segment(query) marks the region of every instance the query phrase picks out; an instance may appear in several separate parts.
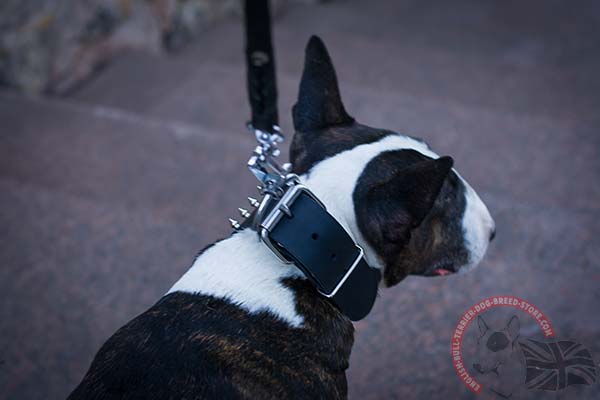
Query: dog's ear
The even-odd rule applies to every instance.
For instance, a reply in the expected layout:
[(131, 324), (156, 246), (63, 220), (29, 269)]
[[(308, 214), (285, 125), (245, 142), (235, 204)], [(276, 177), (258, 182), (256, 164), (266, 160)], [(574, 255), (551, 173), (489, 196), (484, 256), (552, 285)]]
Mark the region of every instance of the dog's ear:
[(520, 322), (517, 316), (513, 315), (508, 322), (506, 328), (505, 327), (506, 330), (510, 335), (513, 340), (517, 338), (519, 336), (520, 328)]
[(417, 227), (430, 211), (453, 164), (452, 157), (445, 157), (421, 161), (399, 169), (393, 175), (383, 182), (378, 182), (368, 188), (359, 188), (359, 184), (355, 190), (355, 204), (362, 204), (361, 209), (357, 209), (357, 221), (361, 229), (370, 242), (383, 250), (384, 262), (387, 254), (391, 260), (397, 257), (398, 250), (405, 245), (409, 239), (411, 230)]
[(477, 322), (479, 329), (480, 335), (482, 336), (490, 329), (481, 315), (478, 315)]
[(326, 47), (320, 38), (316, 36), (312, 36), (307, 44), (304, 69), (300, 85), (298, 99), (292, 110), (294, 127), (297, 132), (307, 132), (320, 130), (335, 125), (348, 124), (354, 121), (347, 113), (342, 103), (335, 71)]

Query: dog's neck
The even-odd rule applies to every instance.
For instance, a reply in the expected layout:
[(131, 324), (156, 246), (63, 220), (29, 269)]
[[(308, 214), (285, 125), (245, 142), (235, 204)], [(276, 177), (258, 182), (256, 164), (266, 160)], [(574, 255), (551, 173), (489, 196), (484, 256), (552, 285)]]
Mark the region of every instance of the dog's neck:
[[(253, 313), (265, 310), (284, 320), (294, 327), (301, 327), (305, 318), (295, 308), (295, 293), (283, 284), (283, 280), (287, 278), (304, 279), (304, 274), (294, 266), (284, 264), (259, 240), (255, 231), (247, 229), (237, 233), (209, 248), (197, 258), (191, 268), (171, 289), (168, 293), (178, 291), (205, 294), (228, 299)], [(355, 185), (366, 163), (377, 153), (384, 149), (385, 145), (380, 144), (376, 146), (360, 146), (352, 151), (350, 163), (346, 157), (335, 156), (318, 164), (307, 174), (301, 176), (301, 181), (310, 188), (325, 205), (329, 213), (339, 222), (355, 241), (364, 248), (366, 261), (373, 267), (380, 267), (380, 261), (362, 236), (357, 226), (352, 195)]]

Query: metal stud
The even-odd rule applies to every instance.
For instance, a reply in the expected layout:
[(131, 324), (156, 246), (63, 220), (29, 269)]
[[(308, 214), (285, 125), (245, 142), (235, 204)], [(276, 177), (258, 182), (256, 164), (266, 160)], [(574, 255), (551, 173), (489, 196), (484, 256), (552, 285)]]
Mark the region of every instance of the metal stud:
[(252, 197), (248, 197), (248, 201), (252, 207), (257, 208), (260, 204), (256, 199)]
[(239, 207), (238, 210), (242, 217), (247, 218), (251, 216), (251, 213), (247, 210), (243, 208)]
[(237, 230), (238, 230), (242, 227), (241, 226), (238, 221), (234, 220), (236, 219), (229, 218), (229, 220), (231, 227)]

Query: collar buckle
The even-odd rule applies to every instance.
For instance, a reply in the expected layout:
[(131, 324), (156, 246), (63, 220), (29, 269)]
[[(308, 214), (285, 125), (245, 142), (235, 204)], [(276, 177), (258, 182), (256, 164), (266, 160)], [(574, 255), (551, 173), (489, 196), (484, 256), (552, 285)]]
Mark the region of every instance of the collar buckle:
[(287, 257), (271, 239), (269, 235), (284, 216), (293, 217), (291, 208), (295, 200), (304, 192), (314, 200), (325, 210), (327, 209), (322, 202), (305, 186), (299, 183), (287, 188), (288, 189), (278, 202), (270, 207), (264, 206), (268, 213), (260, 222), (258, 231), (261, 239), (273, 252), (281, 261), (287, 264), (293, 264), (294, 261)]

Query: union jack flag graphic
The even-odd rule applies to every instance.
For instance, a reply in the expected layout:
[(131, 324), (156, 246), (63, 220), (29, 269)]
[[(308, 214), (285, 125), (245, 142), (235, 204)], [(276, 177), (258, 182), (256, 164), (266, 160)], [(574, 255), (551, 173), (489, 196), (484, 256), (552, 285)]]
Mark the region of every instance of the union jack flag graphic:
[(572, 340), (557, 340), (545, 342), (529, 338), (524, 338), (518, 341), (525, 359), (526, 375), (525, 385), (530, 389), (535, 389), (551, 391), (557, 391), (572, 385), (590, 385), (596, 382), (597, 376), (595, 364), (589, 351), (582, 345)]

